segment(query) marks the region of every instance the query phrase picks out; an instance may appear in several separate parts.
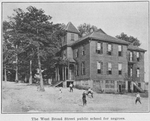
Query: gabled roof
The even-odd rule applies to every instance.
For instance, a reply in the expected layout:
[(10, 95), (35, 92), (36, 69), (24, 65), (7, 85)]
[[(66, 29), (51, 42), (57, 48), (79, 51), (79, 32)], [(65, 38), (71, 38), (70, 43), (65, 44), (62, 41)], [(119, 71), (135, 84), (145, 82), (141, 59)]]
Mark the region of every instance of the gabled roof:
[(86, 38), (94, 39), (100, 41), (104, 41), (113, 43), (122, 44), (128, 45), (129, 43), (129, 42), (119, 39), (116, 38), (108, 35), (101, 29), (98, 29), (98, 30), (91, 33), (81, 38), (77, 41), (76, 40), (73, 44), (69, 45), (72, 46), (82, 41), (88, 39)]
[(133, 46), (131, 43), (128, 47), (128, 50), (137, 51), (145, 52), (147, 51), (143, 49), (136, 46)]
[(66, 31), (79, 34), (79, 32), (74, 25), (70, 22), (69, 22), (66, 27), (65, 29)]

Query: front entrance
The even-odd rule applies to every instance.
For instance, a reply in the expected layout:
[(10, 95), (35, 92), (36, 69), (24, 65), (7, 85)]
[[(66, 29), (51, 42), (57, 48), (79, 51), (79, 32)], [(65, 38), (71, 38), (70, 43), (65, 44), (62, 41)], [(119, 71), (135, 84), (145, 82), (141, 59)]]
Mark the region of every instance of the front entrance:
[(128, 81), (128, 92), (131, 92), (131, 81)]
[(119, 93), (123, 92), (122, 91), (122, 85), (119, 85)]
[(74, 86), (73, 81), (67, 81), (67, 86), (68, 88), (70, 84), (73, 84)]
[(55, 73), (56, 71), (55, 76), (56, 80), (59, 81), (74, 80), (75, 78), (75, 73), (74, 75), (75, 71), (75, 67), (73, 63), (71, 63), (67, 65), (57, 65), (56, 69)]

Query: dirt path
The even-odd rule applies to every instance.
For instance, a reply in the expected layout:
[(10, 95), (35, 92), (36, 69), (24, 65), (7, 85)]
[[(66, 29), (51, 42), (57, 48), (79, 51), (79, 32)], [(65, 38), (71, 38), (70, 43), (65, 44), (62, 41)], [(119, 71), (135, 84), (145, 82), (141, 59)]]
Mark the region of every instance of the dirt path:
[(37, 91), (37, 87), (35, 86), (29, 86), (26, 84), (18, 83), (18, 84), (11, 82), (7, 82), (5, 85), (3, 82), (2, 91), (2, 112), (5, 113), (20, 113), (41, 112), (147, 112), (148, 110), (148, 98), (142, 98), (142, 104), (134, 104), (135, 98), (136, 97), (125, 95), (104, 94), (100, 94), (94, 93), (94, 98), (87, 97), (87, 106), (82, 107), (82, 100), (81, 100), (83, 90), (74, 89), (73, 93), (69, 92), (69, 88), (61, 88), (63, 93), (59, 93), (59, 88), (49, 87), (45, 87), (45, 92), (41, 92)]

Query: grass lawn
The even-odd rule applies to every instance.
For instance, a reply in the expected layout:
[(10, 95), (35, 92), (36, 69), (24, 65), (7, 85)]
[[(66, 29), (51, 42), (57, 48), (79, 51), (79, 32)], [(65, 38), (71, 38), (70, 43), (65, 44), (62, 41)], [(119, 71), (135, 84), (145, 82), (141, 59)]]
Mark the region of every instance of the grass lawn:
[(110, 94), (102, 94), (94, 93), (94, 98), (88, 97), (87, 98), (87, 105), (85, 106), (82, 105), (82, 94), (84, 90), (80, 90), (76, 89), (75, 88), (73, 92), (69, 92), (69, 88), (61, 88), (63, 93), (59, 93), (59, 88), (45, 86), (45, 92), (43, 92), (37, 91), (37, 87), (34, 85), (30, 85), (23, 83), (7, 82), (3, 82), (2, 85), (2, 113), (23, 113), (40, 112), (44, 113), (57, 112), (148, 112), (148, 98), (141, 98), (141, 100), (142, 104), (137, 103), (136, 105), (135, 102), (135, 97), (134, 95), (130, 95)]

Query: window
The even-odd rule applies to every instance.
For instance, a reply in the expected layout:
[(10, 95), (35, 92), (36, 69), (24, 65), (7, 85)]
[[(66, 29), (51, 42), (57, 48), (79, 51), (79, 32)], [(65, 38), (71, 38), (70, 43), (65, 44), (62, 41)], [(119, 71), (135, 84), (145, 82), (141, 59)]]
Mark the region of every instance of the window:
[(118, 63), (118, 74), (121, 75), (122, 75), (122, 64), (120, 63)]
[(122, 56), (122, 46), (120, 45), (118, 45), (118, 56)]
[(97, 72), (98, 74), (102, 74), (102, 62), (97, 62)]
[(82, 55), (85, 55), (85, 45), (84, 45), (80, 48), (82, 48)]
[(136, 73), (137, 73), (137, 77), (140, 77), (140, 69), (138, 67)]
[(132, 71), (133, 71), (132, 67), (130, 67), (130, 77), (132, 77)]
[(76, 64), (76, 76), (79, 76), (79, 66), (80, 65)]
[(111, 75), (112, 73), (112, 64), (110, 63), (108, 63), (108, 74)]
[(137, 52), (137, 61), (141, 60), (140, 59), (140, 52)]
[(112, 79), (111, 83), (114, 84), (114, 81)]
[(114, 81), (112, 80), (106, 80), (105, 83), (105, 87), (108, 88), (114, 88), (115, 86), (114, 85)]
[(107, 54), (110, 55), (112, 55), (112, 44), (108, 44), (107, 50)]
[(96, 42), (96, 53), (101, 54), (103, 53), (103, 49), (102, 44), (101, 42)]
[(71, 33), (71, 41), (74, 41), (74, 35), (75, 34)]
[(81, 65), (81, 74), (84, 75), (85, 75), (85, 62), (82, 62)]
[(75, 51), (75, 57), (78, 57), (79, 55), (79, 50), (77, 48)]
[(129, 61), (133, 61), (133, 52), (129, 52), (129, 57), (130, 55), (129, 60)]

